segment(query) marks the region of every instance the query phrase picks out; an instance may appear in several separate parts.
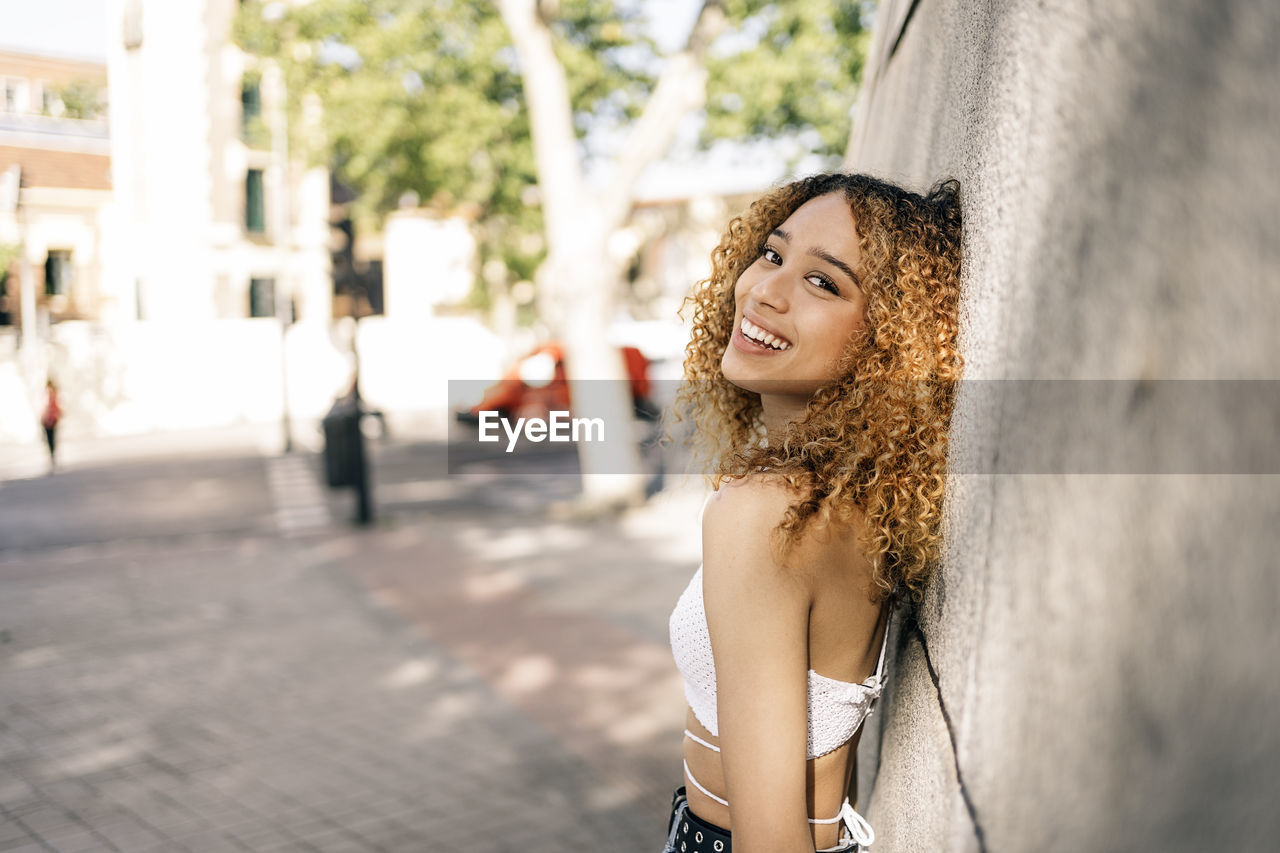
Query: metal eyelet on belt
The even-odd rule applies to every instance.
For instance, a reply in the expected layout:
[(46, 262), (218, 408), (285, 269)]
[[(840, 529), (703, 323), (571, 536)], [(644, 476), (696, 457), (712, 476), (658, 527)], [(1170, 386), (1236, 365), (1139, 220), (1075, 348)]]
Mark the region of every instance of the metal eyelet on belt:
[(724, 849), (724, 845), (723, 841), (719, 840), (715, 840), (713, 844), (714, 849), (717, 853), (721, 853)]
[(695, 833), (695, 841), (699, 843), (703, 841), (703, 834), (699, 831)]

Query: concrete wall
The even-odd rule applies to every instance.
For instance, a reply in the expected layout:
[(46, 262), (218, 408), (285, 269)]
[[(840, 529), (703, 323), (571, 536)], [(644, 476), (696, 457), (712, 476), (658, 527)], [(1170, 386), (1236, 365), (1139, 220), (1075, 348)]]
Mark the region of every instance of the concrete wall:
[[(1280, 484), (1275, 476), (1147, 473), (994, 473), (1021, 417), (1006, 400), (963, 387), (956, 417), (945, 565), (913, 619), (900, 622), (890, 688), (864, 742), (862, 801), (879, 836), (876, 851), (967, 850), (1272, 850), (1280, 837), (1280, 533)], [(1280, 201), (1280, 5), (1240, 0), (1100, 3), (883, 0), (848, 166), (921, 186), (951, 174), (963, 183), (966, 221), (962, 335), (969, 379), (1274, 379), (1280, 370), (1280, 242), (1275, 236)], [(1126, 407), (1056, 412), (1062, 420), (1088, 422), (1084, 432), (1029, 439), (1032, 451), (1088, 453), (1098, 436), (1132, 434), (1140, 422), (1166, 433), (1168, 397), (1133, 392)], [(1259, 438), (1274, 445), (1279, 423), (1272, 413), (1246, 432), (1222, 406), (1211, 439), (1227, 449)]]

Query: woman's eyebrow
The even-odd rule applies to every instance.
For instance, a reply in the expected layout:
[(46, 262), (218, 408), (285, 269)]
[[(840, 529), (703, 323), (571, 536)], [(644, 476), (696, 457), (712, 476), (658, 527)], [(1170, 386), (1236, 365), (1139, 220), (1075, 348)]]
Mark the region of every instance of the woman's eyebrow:
[[(850, 266), (829, 252), (820, 248), (809, 249), (807, 254), (825, 261), (843, 272), (856, 284), (860, 286), (860, 279)], [(772, 233), (787, 243), (791, 243), (791, 234), (781, 228), (775, 228)]]
[(826, 251), (818, 248), (808, 250), (807, 254), (823, 260), (842, 271), (856, 284), (860, 284), (860, 280), (851, 267), (837, 257)]

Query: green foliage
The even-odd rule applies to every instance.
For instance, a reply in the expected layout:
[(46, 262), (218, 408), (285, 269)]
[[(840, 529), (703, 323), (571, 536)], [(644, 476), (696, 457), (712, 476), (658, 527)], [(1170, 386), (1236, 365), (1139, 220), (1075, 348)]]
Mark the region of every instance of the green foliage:
[[(263, 3), (246, 3), (238, 19), (237, 38), (248, 51), (279, 61), (293, 105), (291, 127), (298, 145), (325, 165), (337, 161), (341, 179), (360, 191), (365, 205), (382, 213), (395, 208), (404, 192), (413, 191), (425, 202), (449, 205), (465, 200), (499, 208), (516, 206), (522, 189), (533, 177), (519, 77), (511, 66), (505, 30), (489, 3), (441, 0), (318, 0), (289, 8), (273, 20), (262, 20)], [(308, 127), (300, 99), (307, 93), (318, 93), (323, 104), (320, 128)]]
[(813, 129), (821, 142), (815, 153), (841, 155), (849, 138), (852, 109), (870, 38), (865, 19), (872, 5), (861, 0), (794, 0), (772, 3), (755, 0), (727, 0), (728, 12), (741, 22), (736, 34), (718, 44), (707, 64), (709, 74), (707, 116), (703, 140), (759, 138)]
[(78, 79), (70, 82), (64, 86), (54, 89), (63, 106), (62, 117), (76, 119), (93, 119), (102, 117), (105, 110), (105, 92), (101, 85), (88, 80)]
[(624, 6), (609, 0), (565, 0), (559, 4), (558, 15), (551, 27), (556, 38), (557, 57), (566, 71), (575, 118), (575, 128), (581, 137), (588, 131), (620, 126), (639, 115), (654, 85), (653, 71), (658, 65), (659, 53), (654, 43), (644, 32), (646, 21), (635, 6)]
[(20, 256), (21, 248), (20, 244), (6, 243), (0, 243), (0, 296), (7, 295), (8, 281), (12, 264)]
[[(247, 0), (238, 14), (234, 38), (246, 52), (275, 61), (283, 72), (289, 97), (291, 150), (337, 170), (338, 178), (358, 192), (356, 220), (373, 225), (411, 192), (425, 205), (444, 210), (466, 209), (476, 214), (483, 256), (503, 260), (509, 281), (531, 279), (544, 254), (528, 113), (514, 48), (493, 0), (314, 0), (301, 4)], [(712, 52), (705, 141), (766, 137), (815, 128), (824, 152), (842, 151), (865, 48), (861, 3), (850, 0), (792, 0), (770, 4), (756, 0), (723, 0), (731, 29)], [(659, 52), (646, 33), (643, 4), (632, 0), (560, 0), (542, 6), (554, 10), (555, 47), (568, 79), (576, 129), (580, 138), (590, 131), (623, 128), (642, 111), (661, 66)], [(308, 109), (310, 98), (318, 98), (322, 109)]]
[[(484, 255), (501, 258), (516, 275), (537, 267), (542, 253), (522, 251), (526, 236), (541, 232), (539, 209), (522, 203), (536, 180), (522, 87), (505, 27), (492, 3), (455, 0), (314, 0), (301, 6), (245, 2), (236, 21), (236, 40), (247, 52), (275, 60), (283, 71), (290, 102), (291, 148), (315, 162), (335, 167), (339, 179), (359, 192), (354, 218), (367, 228), (396, 207), (407, 193), (442, 211), (467, 210), (478, 212)], [(318, 96), (323, 109), (309, 111), (305, 106), (309, 95)]]

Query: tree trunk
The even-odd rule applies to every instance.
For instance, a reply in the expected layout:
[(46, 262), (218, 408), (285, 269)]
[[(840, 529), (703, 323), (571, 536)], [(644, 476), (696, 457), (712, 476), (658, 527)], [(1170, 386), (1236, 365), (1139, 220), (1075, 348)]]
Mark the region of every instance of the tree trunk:
[(621, 267), (608, 253), (608, 237), (625, 223), (633, 205), (635, 184), (646, 167), (666, 152), (683, 117), (700, 108), (705, 98), (704, 52), (724, 22), (717, 2), (706, 0), (684, 50), (669, 58), (653, 94), (618, 161), (607, 190), (597, 199), (587, 189), (583, 179), (565, 72), (554, 53), (553, 36), (535, 0), (501, 0), (501, 12), (516, 49), (529, 111), (548, 245), (548, 257), (540, 274), (542, 292), (550, 302), (552, 326), (564, 341), (575, 417), (602, 417), (606, 427), (606, 444), (579, 443), (585, 501), (597, 505), (641, 498), (645, 481), (634, 433), (630, 390), (620, 351), (606, 341), (605, 330), (613, 317), (614, 291), (621, 279)]
[(572, 121), (567, 79), (554, 53), (551, 32), (538, 14), (534, 0), (503, 0), (500, 10), (517, 50), (528, 107), (549, 252), (540, 274), (544, 304), (549, 303), (551, 325), (564, 344), (574, 417), (602, 418), (606, 443), (579, 442), (584, 499), (590, 507), (642, 498), (644, 478), (635, 441), (619, 439), (633, 432), (631, 402), (621, 355), (605, 341), (604, 332), (610, 319), (610, 292), (615, 284), (607, 258), (605, 237), (595, 204), (584, 185)]

